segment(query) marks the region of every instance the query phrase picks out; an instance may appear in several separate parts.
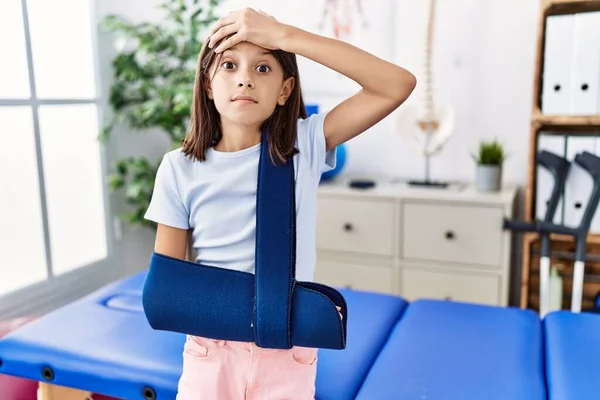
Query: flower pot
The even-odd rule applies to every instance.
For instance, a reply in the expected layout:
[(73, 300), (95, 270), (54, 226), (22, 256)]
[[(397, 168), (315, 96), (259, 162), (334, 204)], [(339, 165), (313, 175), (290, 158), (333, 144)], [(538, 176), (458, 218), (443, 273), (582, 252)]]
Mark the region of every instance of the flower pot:
[(498, 191), (501, 189), (502, 177), (502, 165), (491, 165), (477, 164), (476, 182), (476, 186), (477, 190), (483, 192)]

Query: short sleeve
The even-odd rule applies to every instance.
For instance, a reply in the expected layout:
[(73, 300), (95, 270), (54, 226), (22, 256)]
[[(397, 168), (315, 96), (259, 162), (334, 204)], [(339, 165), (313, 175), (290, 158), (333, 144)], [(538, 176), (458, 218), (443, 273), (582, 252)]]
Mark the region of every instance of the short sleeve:
[(324, 123), (327, 112), (313, 114), (305, 119), (299, 119), (297, 126), (298, 147), (300, 152), (300, 156), (307, 160), (313, 173), (319, 176), (323, 173), (334, 169), (336, 165), (336, 149), (334, 148), (327, 152), (324, 131)]
[(189, 214), (183, 202), (177, 184), (176, 175), (171, 160), (166, 154), (159, 165), (155, 179), (154, 188), (149, 206), (145, 214), (144, 218), (160, 224), (182, 229), (189, 229)]

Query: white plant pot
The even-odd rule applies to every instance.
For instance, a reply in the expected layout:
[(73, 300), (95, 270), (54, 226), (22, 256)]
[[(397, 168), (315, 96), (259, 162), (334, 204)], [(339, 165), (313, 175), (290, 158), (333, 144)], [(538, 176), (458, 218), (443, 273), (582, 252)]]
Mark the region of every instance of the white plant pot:
[(478, 191), (485, 192), (499, 191), (501, 189), (502, 177), (502, 165), (486, 165), (478, 164), (476, 174), (476, 187)]

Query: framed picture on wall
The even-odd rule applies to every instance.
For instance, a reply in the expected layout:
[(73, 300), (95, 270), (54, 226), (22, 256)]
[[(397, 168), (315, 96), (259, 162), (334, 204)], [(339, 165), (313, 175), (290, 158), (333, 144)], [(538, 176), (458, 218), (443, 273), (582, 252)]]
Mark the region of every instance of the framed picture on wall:
[[(389, 61), (394, 62), (395, 14), (395, 0), (303, 0), (302, 2), (286, 3), (290, 7), (286, 11), (287, 21), (307, 31), (334, 38), (347, 42)], [(298, 61), (300, 70), (302, 90), (308, 93), (322, 95), (354, 93), (360, 88), (355, 82), (336, 72), (306, 58), (299, 56)]]

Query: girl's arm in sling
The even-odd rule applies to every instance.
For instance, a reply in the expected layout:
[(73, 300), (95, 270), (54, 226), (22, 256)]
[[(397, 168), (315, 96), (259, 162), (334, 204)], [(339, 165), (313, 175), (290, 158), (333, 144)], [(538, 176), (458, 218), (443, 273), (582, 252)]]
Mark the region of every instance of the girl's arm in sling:
[(168, 256), (184, 260), (186, 259), (186, 255), (188, 234), (188, 230), (176, 228), (161, 224), (158, 225), (158, 227), (155, 242), (155, 252)]

